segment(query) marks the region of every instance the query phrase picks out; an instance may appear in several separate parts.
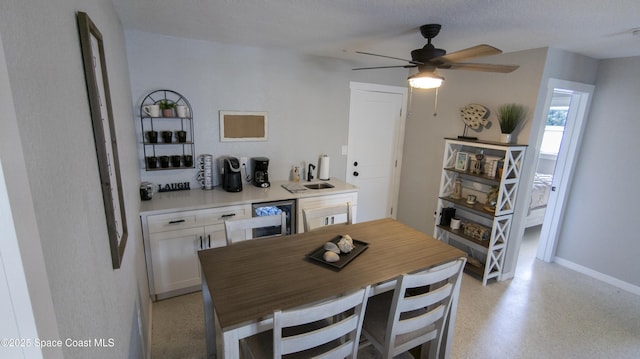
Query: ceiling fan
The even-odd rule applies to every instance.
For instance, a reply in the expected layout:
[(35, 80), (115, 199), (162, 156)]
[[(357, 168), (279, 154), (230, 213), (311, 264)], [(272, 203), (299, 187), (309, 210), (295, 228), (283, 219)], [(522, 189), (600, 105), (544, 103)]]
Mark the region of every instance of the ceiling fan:
[(408, 77), (409, 82), (412, 87), (425, 88), (438, 88), (444, 79), (436, 74), (436, 69), (457, 70), (465, 70), (504, 73), (509, 73), (520, 67), (517, 65), (505, 65), (461, 62), (469, 59), (486, 56), (501, 54), (502, 51), (489, 45), (483, 44), (447, 54), (446, 50), (437, 48), (432, 43), (432, 39), (438, 35), (441, 28), (441, 24), (428, 24), (420, 27), (420, 32), (428, 41), (424, 47), (411, 51), (411, 60), (395, 57), (365, 52), (357, 51), (357, 53), (393, 59), (408, 62), (404, 65), (388, 66), (366, 67), (355, 68), (352, 70), (362, 70), (392, 68), (417, 68), (419, 72)]

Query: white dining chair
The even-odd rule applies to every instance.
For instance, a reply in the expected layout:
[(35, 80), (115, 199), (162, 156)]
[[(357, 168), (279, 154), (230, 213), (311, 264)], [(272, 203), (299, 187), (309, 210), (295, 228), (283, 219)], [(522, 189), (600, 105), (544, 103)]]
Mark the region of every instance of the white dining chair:
[(280, 358), (285, 355), (289, 358), (356, 358), (358, 349), (364, 313), (366, 308), (370, 285), (357, 291), (313, 305), (284, 311), (276, 310), (273, 315), (273, 330), (261, 333), (242, 340), (241, 344), (244, 358)]
[(336, 206), (315, 208), (303, 209), (304, 229), (305, 232), (329, 225), (345, 223), (348, 224), (353, 224), (352, 213), (352, 207), (351, 202), (346, 202), (345, 204)]
[(368, 303), (363, 326), (363, 336), (381, 353), (383, 358), (392, 358), (416, 347), (421, 346), (421, 358), (428, 358), (439, 358), (444, 326), (447, 320), (453, 297), (459, 293), (462, 271), (466, 262), (466, 258), (461, 258), (455, 261), (450, 262), (432, 269), (414, 274), (404, 274), (398, 277), (394, 291), (383, 293), (370, 298)]
[(262, 216), (240, 219), (231, 219), (225, 221), (225, 232), (227, 243), (228, 245), (253, 238), (246, 233), (249, 231), (257, 228), (281, 226), (280, 235), (286, 234), (286, 213), (283, 212), (279, 215)]

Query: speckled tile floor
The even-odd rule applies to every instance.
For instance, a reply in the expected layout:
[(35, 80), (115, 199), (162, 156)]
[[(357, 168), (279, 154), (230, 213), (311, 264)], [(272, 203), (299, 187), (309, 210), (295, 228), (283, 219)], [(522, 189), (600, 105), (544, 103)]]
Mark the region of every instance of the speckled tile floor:
[[(453, 343), (452, 358), (526, 358), (640, 358), (640, 297), (560, 266), (535, 260), (535, 248), (539, 228), (528, 229), (525, 234), (516, 277), (508, 281), (491, 283), (485, 288), (480, 281), (465, 274), (463, 278)], [(153, 315), (151, 358), (167, 358), (196, 359), (205, 358), (206, 351), (201, 293), (194, 293), (154, 303), (152, 307)], [(361, 357), (376, 358), (368, 353)]]

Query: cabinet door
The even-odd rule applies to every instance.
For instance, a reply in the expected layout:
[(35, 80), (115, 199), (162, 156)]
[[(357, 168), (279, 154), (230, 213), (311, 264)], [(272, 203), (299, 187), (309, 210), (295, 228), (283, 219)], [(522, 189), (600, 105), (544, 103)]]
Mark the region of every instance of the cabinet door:
[(202, 227), (156, 233), (150, 234), (151, 253), (153, 268), (153, 280), (154, 286), (153, 290), (154, 294), (158, 294), (189, 287), (201, 285), (200, 265), (197, 255), (197, 251), (204, 248), (204, 232)]
[(210, 225), (205, 227), (205, 237), (204, 243), (206, 246), (206, 248), (213, 248), (225, 246), (227, 245), (225, 230), (224, 224), (219, 224), (215, 225)]
[[(304, 232), (304, 220), (303, 211), (304, 209), (328, 207), (336, 206), (350, 202), (352, 207), (352, 222), (356, 224), (357, 206), (357, 192), (341, 194), (298, 199), (297, 210), (297, 229), (298, 233)], [(336, 216), (329, 221), (329, 223), (343, 223), (347, 220), (346, 215), (342, 216)], [(325, 225), (318, 218), (318, 223), (313, 224), (313, 228)]]

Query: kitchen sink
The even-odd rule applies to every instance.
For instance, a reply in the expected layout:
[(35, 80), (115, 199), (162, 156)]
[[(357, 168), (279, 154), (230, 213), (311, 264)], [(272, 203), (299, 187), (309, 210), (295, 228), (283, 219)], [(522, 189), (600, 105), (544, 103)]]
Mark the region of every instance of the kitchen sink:
[(328, 183), (324, 183), (318, 183), (306, 184), (303, 186), (309, 189), (313, 189), (315, 190), (322, 189), (332, 188), (335, 186), (333, 185)]

